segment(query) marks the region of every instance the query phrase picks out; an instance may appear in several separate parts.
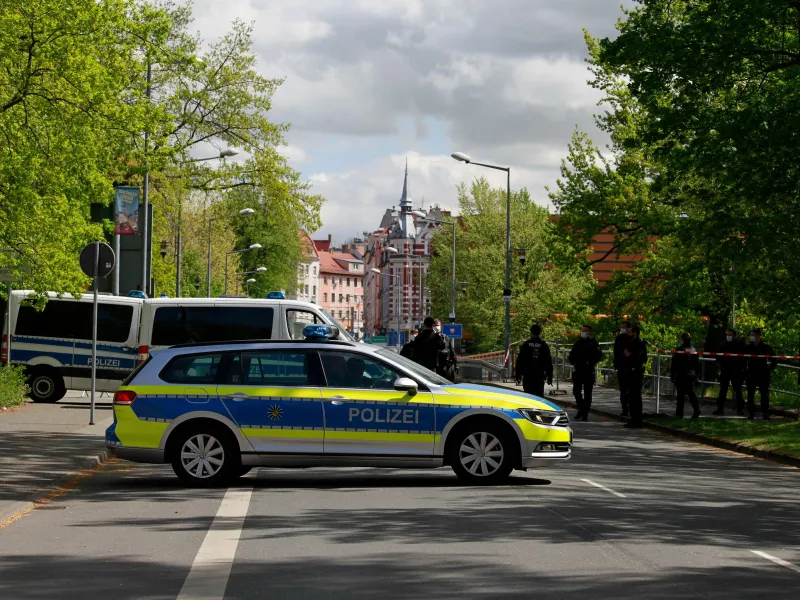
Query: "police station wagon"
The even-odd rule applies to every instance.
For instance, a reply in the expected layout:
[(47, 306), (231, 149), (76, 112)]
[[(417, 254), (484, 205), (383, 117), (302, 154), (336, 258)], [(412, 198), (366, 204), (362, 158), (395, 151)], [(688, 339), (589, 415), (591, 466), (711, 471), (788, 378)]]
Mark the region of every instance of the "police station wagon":
[(572, 432), (566, 413), (544, 399), (511, 390), (468, 384), (454, 384), (385, 348), (332, 339), (332, 328), (323, 324), (305, 327), (305, 340), (185, 345), (164, 350), (147, 360), (123, 384), (114, 396), (114, 422), (105, 433), (108, 447), (118, 457), (138, 462), (171, 464), (178, 477), (187, 484), (198, 486), (222, 485), (255, 467), (367, 466), (411, 468), (451, 466), (459, 478), (478, 483), (501, 482), (514, 469), (543, 468), (571, 457)]

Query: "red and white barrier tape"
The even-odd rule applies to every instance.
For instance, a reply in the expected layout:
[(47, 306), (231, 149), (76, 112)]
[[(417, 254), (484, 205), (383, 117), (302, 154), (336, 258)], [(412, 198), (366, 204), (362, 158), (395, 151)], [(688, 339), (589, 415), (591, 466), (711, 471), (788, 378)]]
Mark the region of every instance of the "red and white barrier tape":
[(780, 355), (764, 355), (745, 353), (727, 353), (713, 352), (681, 350), (662, 350), (661, 354), (685, 354), (703, 356), (728, 357), (757, 358), (791, 359), (800, 360), (800, 356)]

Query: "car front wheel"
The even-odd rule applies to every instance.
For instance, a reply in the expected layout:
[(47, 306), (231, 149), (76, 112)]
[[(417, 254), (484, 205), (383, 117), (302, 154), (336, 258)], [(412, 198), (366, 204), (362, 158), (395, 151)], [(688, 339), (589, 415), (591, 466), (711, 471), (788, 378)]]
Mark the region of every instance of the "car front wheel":
[(495, 484), (506, 480), (513, 468), (514, 460), (512, 453), (516, 445), (509, 434), (503, 426), (492, 423), (474, 423), (459, 430), (451, 448), (449, 460), (451, 466), (458, 477), (465, 481), (476, 484)]
[(193, 487), (214, 487), (227, 484), (240, 474), (242, 468), (239, 452), (231, 436), (219, 428), (199, 427), (185, 430), (176, 441), (172, 458), (172, 466), (175, 473), (184, 483)]

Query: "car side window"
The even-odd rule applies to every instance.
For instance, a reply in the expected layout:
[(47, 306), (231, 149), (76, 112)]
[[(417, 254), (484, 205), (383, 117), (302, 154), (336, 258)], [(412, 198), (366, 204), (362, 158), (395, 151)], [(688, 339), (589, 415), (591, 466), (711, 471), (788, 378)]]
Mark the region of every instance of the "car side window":
[(315, 385), (314, 364), (316, 358), (313, 352), (292, 350), (264, 350), (266, 351), (242, 352), (241, 359), (242, 385), (265, 387), (280, 387), (311, 386)]
[(311, 311), (294, 309), (290, 309), (286, 311), (287, 319), (287, 327), (290, 339), (295, 340), (300, 340), (304, 339), (303, 330), (306, 326), (316, 324), (323, 324), (321, 318)]
[(320, 355), (328, 386), (337, 388), (362, 389), (393, 390), (395, 381), (404, 375), (388, 366), (367, 356), (350, 353), (326, 351), (322, 350)]
[(211, 384), (217, 382), (218, 371), (224, 355), (220, 353), (212, 353), (210, 354), (203, 354), (180, 356), (174, 358), (164, 367), (159, 376), (164, 382), (183, 384)]

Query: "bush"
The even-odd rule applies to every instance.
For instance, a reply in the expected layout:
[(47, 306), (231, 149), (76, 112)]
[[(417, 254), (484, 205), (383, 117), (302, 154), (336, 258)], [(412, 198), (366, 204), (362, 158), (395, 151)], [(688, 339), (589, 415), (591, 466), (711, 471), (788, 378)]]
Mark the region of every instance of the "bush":
[(24, 402), (29, 390), (26, 384), (26, 379), (23, 367), (11, 366), (13, 367), (4, 366), (0, 368), (0, 408), (16, 406)]

